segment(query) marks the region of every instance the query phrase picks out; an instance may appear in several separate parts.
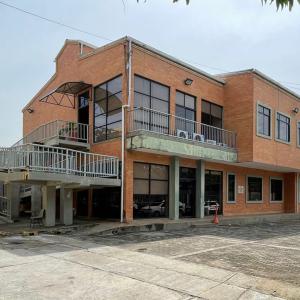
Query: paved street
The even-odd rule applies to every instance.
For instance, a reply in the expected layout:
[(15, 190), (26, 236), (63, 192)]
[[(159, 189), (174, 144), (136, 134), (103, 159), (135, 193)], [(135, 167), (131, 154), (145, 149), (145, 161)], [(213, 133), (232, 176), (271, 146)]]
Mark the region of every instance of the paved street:
[(289, 223), (277, 223), (253, 226), (234, 226), (200, 227), (182, 231), (164, 232), (151, 232), (102, 236), (80, 232), (70, 235), (44, 235), (29, 237), (9, 237), (0, 239), (0, 299), (231, 299), (300, 299), (300, 221)]

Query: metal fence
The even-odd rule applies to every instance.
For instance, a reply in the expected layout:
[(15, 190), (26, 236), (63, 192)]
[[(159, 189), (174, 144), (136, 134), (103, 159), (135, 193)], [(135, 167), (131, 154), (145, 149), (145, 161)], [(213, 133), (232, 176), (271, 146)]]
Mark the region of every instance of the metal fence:
[(73, 150), (65, 148), (45, 146), (43, 145), (28, 144), (26, 145), (18, 146), (7, 148), (0, 148), (0, 169), (10, 170), (25, 169), (31, 171), (65, 174), (92, 177), (118, 177), (119, 171), (119, 159), (116, 157), (102, 155)]
[(236, 148), (236, 133), (224, 129), (211, 126), (172, 115), (146, 108), (138, 108), (129, 112), (129, 132), (132, 132), (142, 130), (153, 132), (165, 135), (175, 136), (179, 138), (190, 140), (228, 148)]
[(77, 123), (68, 121), (56, 120), (42, 125), (30, 133), (13, 145), (14, 146), (24, 145), (26, 144), (39, 142), (39, 143), (43, 142), (52, 138), (58, 138), (62, 140), (74, 141), (77, 142), (88, 143), (88, 135), (89, 137), (88, 128), (88, 124)]
[(7, 197), (0, 196), (0, 215), (6, 217), (10, 218), (10, 202)]

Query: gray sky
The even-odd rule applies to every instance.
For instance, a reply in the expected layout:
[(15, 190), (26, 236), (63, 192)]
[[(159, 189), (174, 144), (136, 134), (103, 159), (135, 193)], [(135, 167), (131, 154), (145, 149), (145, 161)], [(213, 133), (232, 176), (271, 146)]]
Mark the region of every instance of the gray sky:
[[(189, 6), (185, 6), (185, 0), (173, 5), (171, 0), (140, 0), (139, 4), (134, 0), (0, 0), (23, 9), (60, 22), (115, 40), (125, 35), (129, 35), (178, 58), (190, 63), (212, 74), (254, 67), (300, 93), (300, 6), (296, 5), (291, 13), (287, 10), (276, 12), (275, 5), (262, 7), (261, 0), (192, 0)], [(84, 40), (98, 46), (104, 45), (107, 41), (44, 21), (4, 6), (0, 5), (0, 35), (1, 39), (0, 56), (0, 145), (9, 146), (22, 137), (22, 118), (21, 109), (34, 95), (50, 77), (55, 72), (53, 60), (67, 38)]]

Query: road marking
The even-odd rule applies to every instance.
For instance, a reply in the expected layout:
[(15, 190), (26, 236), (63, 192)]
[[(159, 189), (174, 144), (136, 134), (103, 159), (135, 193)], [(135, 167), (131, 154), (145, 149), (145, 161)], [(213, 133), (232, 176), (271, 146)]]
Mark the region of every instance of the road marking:
[(255, 241), (251, 241), (239, 243), (237, 243), (229, 245), (217, 247), (211, 248), (206, 249), (197, 251), (184, 254), (177, 255), (170, 257), (173, 259), (189, 256), (195, 255), (198, 254), (204, 253), (221, 249), (224, 249), (233, 247), (243, 245), (256, 243), (257, 241), (256, 239)]

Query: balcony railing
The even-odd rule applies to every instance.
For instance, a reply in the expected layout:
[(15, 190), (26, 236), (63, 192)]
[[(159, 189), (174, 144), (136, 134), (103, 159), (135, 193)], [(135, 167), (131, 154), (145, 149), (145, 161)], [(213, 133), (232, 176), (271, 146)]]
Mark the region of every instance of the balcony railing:
[(236, 148), (236, 133), (219, 128), (211, 126), (172, 115), (149, 109), (145, 108), (138, 108), (129, 112), (129, 132), (134, 132), (143, 130), (158, 133), (164, 135), (174, 136), (183, 139), (195, 141), (200, 143), (213, 145), (226, 148)]
[(0, 169), (12, 171), (25, 169), (29, 171), (52, 173), (92, 177), (118, 177), (119, 171), (119, 158), (114, 157), (90, 153), (64, 148), (32, 144), (28, 144), (26, 145), (18, 146), (7, 148), (0, 148)]
[(16, 146), (23, 145), (33, 143), (42, 143), (53, 138), (57, 138), (61, 140), (72, 141), (84, 143), (88, 143), (88, 124), (77, 123), (68, 121), (57, 120), (45, 124), (41, 126), (34, 130), (12, 146)]

